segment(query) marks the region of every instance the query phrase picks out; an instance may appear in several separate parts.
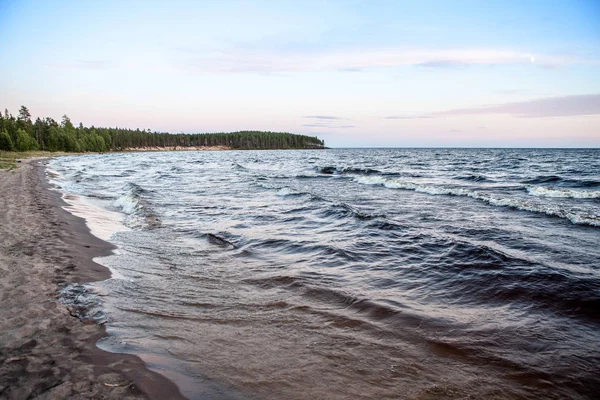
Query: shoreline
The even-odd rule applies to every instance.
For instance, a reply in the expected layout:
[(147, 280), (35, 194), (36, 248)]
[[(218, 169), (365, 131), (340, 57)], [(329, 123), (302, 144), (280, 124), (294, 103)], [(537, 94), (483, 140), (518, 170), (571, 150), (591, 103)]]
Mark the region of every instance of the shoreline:
[(96, 342), (107, 335), (104, 326), (82, 321), (72, 316), (67, 307), (59, 302), (59, 289), (70, 283), (83, 283), (108, 279), (111, 273), (107, 268), (93, 261), (94, 257), (111, 254), (115, 246), (92, 235), (84, 219), (73, 215), (63, 208), (68, 205), (57, 191), (50, 190), (50, 184), (44, 175), (45, 167), (39, 160), (22, 160), (20, 168), (0, 172), (0, 239), (0, 372), (0, 398), (62, 398), (66, 397), (120, 399), (125, 398), (184, 399), (176, 385), (159, 373), (150, 370), (140, 358), (134, 355), (107, 352), (97, 347)]

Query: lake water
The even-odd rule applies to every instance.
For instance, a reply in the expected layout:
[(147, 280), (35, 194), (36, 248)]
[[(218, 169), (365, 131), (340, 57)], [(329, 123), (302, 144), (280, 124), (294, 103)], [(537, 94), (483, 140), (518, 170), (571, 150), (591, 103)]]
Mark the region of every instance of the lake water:
[[(58, 157), (48, 167), (59, 174), (51, 178), (82, 216), (89, 215), (89, 224), (119, 248), (114, 255), (96, 260), (113, 271), (113, 279), (86, 285), (95, 294), (94, 318), (105, 321), (110, 337), (98, 344), (108, 350), (138, 354), (153, 368), (171, 378), (188, 398), (325, 399), (592, 398), (600, 393), (600, 150), (406, 149), (335, 149), (311, 151), (250, 151), (131, 153)], [(64, 301), (83, 301), (67, 294)]]

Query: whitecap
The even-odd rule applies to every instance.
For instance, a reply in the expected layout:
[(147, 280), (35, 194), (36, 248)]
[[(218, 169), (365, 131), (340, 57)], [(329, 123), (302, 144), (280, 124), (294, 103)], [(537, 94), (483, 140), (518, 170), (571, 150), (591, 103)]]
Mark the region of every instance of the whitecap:
[(494, 206), (503, 207), (509, 207), (524, 211), (541, 213), (569, 220), (574, 224), (596, 226), (600, 226), (600, 216), (571, 210), (566, 210), (554, 205), (547, 205), (529, 202), (529, 201), (517, 198), (498, 197), (493, 195), (483, 193), (479, 191), (461, 188), (454, 188), (439, 186), (435, 186), (377, 176), (356, 177), (355, 181), (362, 184), (375, 185), (380, 185), (394, 189), (411, 190), (432, 195), (466, 196), (482, 201)]
[(596, 199), (600, 198), (600, 191), (585, 190), (569, 189), (560, 189), (537, 186), (528, 186), (527, 189), (528, 193), (534, 196), (542, 197), (565, 198), (590, 199)]

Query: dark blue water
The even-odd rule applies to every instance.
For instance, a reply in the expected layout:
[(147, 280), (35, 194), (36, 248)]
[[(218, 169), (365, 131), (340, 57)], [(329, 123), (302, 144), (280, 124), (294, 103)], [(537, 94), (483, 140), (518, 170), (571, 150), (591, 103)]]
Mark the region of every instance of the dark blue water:
[(64, 191), (101, 210), (119, 212), (129, 230), (114, 233), (109, 240), (119, 247), (117, 254), (98, 260), (114, 270), (113, 279), (92, 285), (102, 295), (110, 338), (102, 344), (103, 348), (140, 354), (151, 366), (173, 379), (190, 398), (250, 396), (266, 399), (284, 399), (594, 398), (600, 391), (600, 150), (341, 149), (316, 151), (239, 151), (107, 154), (56, 158), (49, 167), (61, 175), (56, 180)]

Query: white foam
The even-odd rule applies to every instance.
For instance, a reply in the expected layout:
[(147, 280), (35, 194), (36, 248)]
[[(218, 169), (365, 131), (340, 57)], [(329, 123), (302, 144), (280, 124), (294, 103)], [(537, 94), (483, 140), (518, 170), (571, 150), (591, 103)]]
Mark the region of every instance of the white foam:
[(284, 188), (280, 188), (277, 193), (278, 196), (286, 196), (298, 193), (286, 187), (282, 187)]
[(502, 198), (468, 189), (443, 187), (434, 186), (378, 176), (356, 177), (355, 182), (371, 185), (382, 185), (389, 188), (397, 189), (410, 190), (433, 195), (440, 195), (463, 196), (470, 197), (487, 203), (494, 206), (505, 207), (510, 207), (525, 211), (541, 213), (567, 219), (575, 224), (596, 226), (600, 226), (600, 216), (595, 215), (583, 214), (573, 211), (568, 211), (560, 208), (554, 205), (547, 205), (539, 204), (516, 198)]
[(70, 194), (63, 194), (63, 198), (69, 206), (64, 207), (68, 212), (85, 220), (88, 227), (93, 235), (103, 240), (108, 241), (113, 234), (117, 232), (131, 230), (124, 225), (124, 220), (121, 214), (107, 210), (95, 205), (83, 197)]
[(134, 214), (138, 210), (139, 204), (139, 200), (132, 195), (128, 194), (118, 198), (113, 204), (116, 207), (120, 209), (127, 214)]
[(55, 170), (46, 167), (45, 172), (46, 170), (46, 176), (47, 176), (49, 180), (53, 180), (57, 179), (61, 177), (60, 173)]
[(566, 216), (572, 223), (577, 224), (583, 224), (600, 227), (600, 217), (596, 216), (586, 215), (581, 215), (573, 213), (568, 213)]
[(528, 193), (535, 196), (543, 197), (566, 198), (593, 199), (600, 198), (600, 191), (581, 190), (569, 189), (558, 189), (543, 187), (535, 186), (531, 186), (527, 188)]
[(405, 181), (377, 176), (362, 176), (355, 179), (358, 183), (374, 185), (378, 184), (390, 188), (396, 189), (413, 190), (419, 192), (435, 195), (439, 195), (474, 196), (475, 192), (466, 189), (441, 187), (421, 184), (418, 184), (413, 182)]

